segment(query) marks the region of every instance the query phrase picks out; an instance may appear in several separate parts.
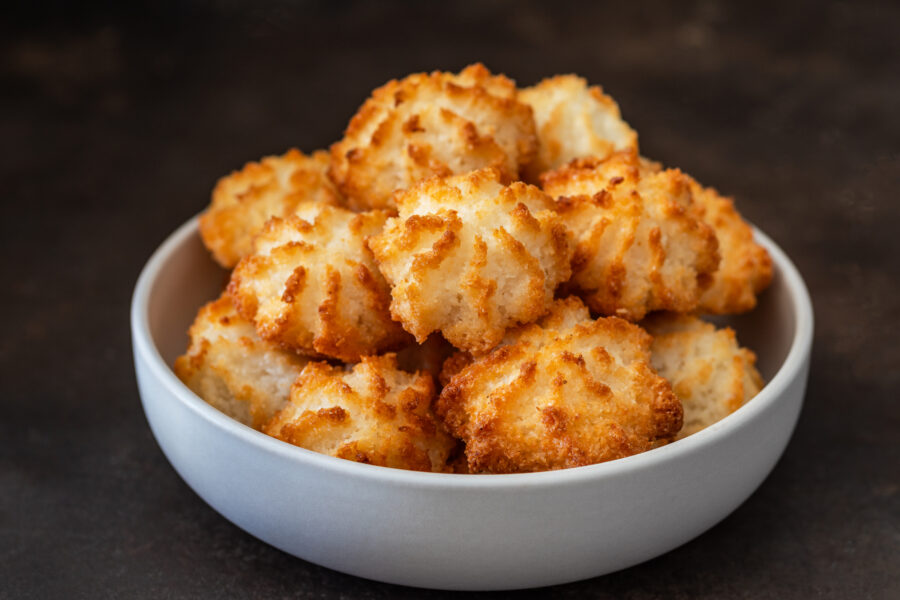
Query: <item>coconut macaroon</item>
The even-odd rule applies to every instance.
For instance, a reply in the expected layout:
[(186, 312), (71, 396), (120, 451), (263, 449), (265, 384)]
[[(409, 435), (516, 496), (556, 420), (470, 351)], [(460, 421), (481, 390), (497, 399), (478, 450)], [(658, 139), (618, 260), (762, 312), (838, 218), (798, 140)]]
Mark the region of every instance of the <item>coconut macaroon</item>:
[(364, 241), (366, 237), (380, 233), (387, 217), (383, 210), (357, 214), (341, 208), (319, 203), (302, 203), (290, 217), (272, 219), (255, 239), (255, 252), (242, 260), (232, 273), (229, 291), (240, 313), (255, 322), (260, 337), (306, 355), (336, 358), (345, 361), (357, 361), (362, 355), (378, 353), (410, 341), (399, 324), (392, 321), (389, 313), (390, 291)]
[(546, 172), (541, 177), (543, 189), (557, 200), (558, 211), (575, 236), (576, 247), (572, 265), (571, 291), (581, 296), (595, 312), (638, 321), (649, 311), (660, 310), (688, 312), (697, 308), (702, 293), (710, 284), (719, 262), (716, 236), (712, 229), (694, 215), (690, 179), (678, 170), (658, 170), (656, 165), (640, 158), (633, 149), (615, 153), (607, 159), (578, 159), (557, 170)]
[(682, 406), (666, 381), (654, 372), (650, 364), (650, 336), (637, 326), (615, 317), (592, 320), (586, 307), (575, 297), (556, 301), (549, 315), (537, 323), (527, 325), (511, 332), (503, 346), (457, 371), (439, 397), (435, 409), (452, 434), (464, 440), (470, 472), (502, 473), (552, 470), (602, 462), (643, 452), (673, 440), (682, 425)]
[[(703, 312), (713, 314), (736, 314), (750, 311), (756, 306), (758, 294), (770, 285), (773, 275), (772, 260), (765, 248), (755, 242), (752, 228), (741, 216), (731, 198), (723, 197), (716, 189), (703, 186), (692, 178), (688, 177), (692, 198), (692, 214), (712, 228), (717, 237), (720, 260), (718, 268), (712, 276), (711, 284), (702, 292), (698, 309)], [(659, 163), (641, 159), (641, 170), (646, 173), (657, 173), (663, 170)]]
[(341, 195), (326, 174), (330, 160), (328, 152), (318, 151), (308, 156), (293, 148), (283, 155), (266, 157), (257, 162), (249, 162), (240, 170), (220, 179), (213, 191), (211, 204), (199, 218), (199, 230), (204, 243), (218, 263), (227, 268), (233, 268), (241, 258), (251, 253), (253, 237), (260, 232), (269, 217), (287, 217), (301, 202), (312, 201), (338, 205)]
[(537, 145), (531, 109), (515, 99), (516, 89), (512, 81), (501, 75), (493, 75), (481, 64), (468, 67), (457, 75), (443, 72), (413, 74), (401, 80), (393, 80), (375, 90), (351, 120), (343, 139), (331, 147), (333, 163), (330, 173), (346, 196), (351, 207), (358, 209), (393, 207), (392, 194), (426, 177), (458, 174), (492, 166), (516, 180), (521, 165), (531, 160)]
[(659, 313), (649, 317), (642, 324), (654, 337), (651, 360), (655, 369), (670, 382), (684, 409), (684, 426), (679, 435), (679, 439), (700, 431), (735, 411), (759, 392), (765, 384), (755, 366), (756, 357), (752, 351), (739, 346), (735, 333), (731, 328), (716, 329), (714, 325), (694, 316)]
[(772, 280), (773, 272), (772, 260), (767, 251), (754, 241), (752, 228), (743, 219), (735, 207), (732, 199), (721, 196), (715, 189), (702, 186), (692, 179), (692, 190), (696, 214), (716, 231), (721, 259), (718, 269), (713, 276), (712, 283), (702, 294), (699, 307), (701, 311), (714, 314), (733, 314), (747, 312), (756, 306), (758, 294), (768, 287)]
[(574, 159), (592, 156), (603, 158), (618, 150), (638, 148), (638, 138), (636, 133), (622, 118), (617, 103), (598, 86), (588, 87), (586, 80), (575, 75), (561, 75), (545, 79), (538, 84), (520, 91), (518, 99), (532, 107), (539, 141), (538, 155), (526, 167), (527, 178), (535, 182), (541, 172), (559, 167)]
[(426, 180), (397, 196), (399, 216), (388, 221), (383, 232), (368, 240), (380, 269), (392, 287), (391, 315), (421, 342), (432, 332), (439, 331), (456, 347), (477, 354), (486, 353), (501, 340), (507, 328), (539, 318), (550, 306), (557, 285), (570, 277), (571, 238), (554, 209), (554, 201), (537, 188), (518, 181), (507, 186), (499, 169), (488, 168), (463, 175)]
[(338, 367), (322, 362), (309, 363), (291, 388), (290, 401), (264, 428), (264, 432), (286, 442), (321, 453), (358, 462), (410, 470), (446, 472), (452, 470), (448, 462), (457, 445), (436, 420), (430, 408), (435, 392), (432, 376), (421, 372), (412, 374), (399, 370), (393, 353), (376, 357), (365, 357), (351, 368)]
[(292, 383), (300, 373), (307, 360), (291, 352), (286, 352), (259, 338), (252, 323), (241, 317), (234, 308), (226, 293), (217, 300), (209, 303), (200, 309), (189, 331), (190, 343), (186, 353), (175, 360), (174, 372), (194, 392), (212, 406), (242, 423), (258, 429), (287, 403)]

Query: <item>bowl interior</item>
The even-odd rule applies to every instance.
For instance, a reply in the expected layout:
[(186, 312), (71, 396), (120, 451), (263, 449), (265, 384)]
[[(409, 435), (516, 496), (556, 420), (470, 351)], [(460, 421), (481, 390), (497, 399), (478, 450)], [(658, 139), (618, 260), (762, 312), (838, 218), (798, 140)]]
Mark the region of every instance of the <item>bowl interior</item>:
[[(171, 367), (176, 357), (185, 351), (188, 342), (187, 331), (201, 305), (219, 296), (227, 281), (228, 272), (217, 265), (203, 246), (193, 219), (176, 232), (157, 253), (155, 280), (151, 284), (147, 306), (148, 327), (152, 340), (166, 364)], [(717, 317), (713, 319), (717, 324), (731, 326), (737, 333), (739, 341), (757, 354), (759, 370), (766, 381), (771, 381), (784, 362), (792, 346), (797, 325), (796, 304), (781, 268), (784, 257), (769, 239), (757, 233), (757, 239), (767, 247), (775, 260), (775, 275), (772, 286), (761, 295), (757, 308), (749, 313), (737, 316)]]
[(166, 364), (171, 367), (177, 357), (185, 352), (188, 342), (187, 331), (201, 306), (218, 297), (227, 283), (229, 273), (215, 263), (203, 245), (195, 226), (179, 241), (177, 233), (170, 241), (178, 243), (171, 253), (159, 266), (158, 276), (150, 292), (147, 306), (148, 325), (152, 340)]

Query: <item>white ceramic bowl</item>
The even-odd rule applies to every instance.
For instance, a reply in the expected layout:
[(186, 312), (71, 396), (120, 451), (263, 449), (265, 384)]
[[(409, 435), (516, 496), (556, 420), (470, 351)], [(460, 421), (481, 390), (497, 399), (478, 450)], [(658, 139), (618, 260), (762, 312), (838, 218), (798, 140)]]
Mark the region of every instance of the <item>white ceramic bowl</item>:
[(511, 475), (459, 475), (419, 473), (360, 464), (317, 454), (273, 439), (235, 421), (205, 403), (178, 380), (169, 367), (188, 343), (185, 333), (199, 306), (218, 294), (226, 278), (201, 245), (194, 218), (168, 238), (146, 264), (134, 292), (131, 321), (137, 378), (146, 415), (161, 449), (184, 480), (219, 513), (254, 536), (295, 556), (339, 571), (386, 582), (432, 588), (480, 590), (538, 587), (598, 576), (643, 562), (689, 541), (727, 516), (759, 486), (781, 455), (795, 426), (805, 391), (813, 330), (813, 314), (808, 292), (794, 265), (771, 240), (757, 231), (757, 239), (770, 251), (776, 268), (774, 283), (751, 314), (729, 320), (742, 342), (758, 352), (760, 368), (768, 383), (759, 395), (726, 419), (688, 438), (650, 452), (602, 464), (559, 471)]

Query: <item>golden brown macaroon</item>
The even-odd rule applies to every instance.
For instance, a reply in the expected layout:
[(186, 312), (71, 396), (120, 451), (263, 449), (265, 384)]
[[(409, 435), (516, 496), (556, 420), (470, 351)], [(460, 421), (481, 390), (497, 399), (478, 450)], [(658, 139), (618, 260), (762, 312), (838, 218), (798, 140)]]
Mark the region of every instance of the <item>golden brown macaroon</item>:
[(473, 472), (502, 473), (539, 471), (566, 468), (608, 461), (646, 451), (673, 440), (681, 426), (682, 407), (667, 382), (650, 367), (650, 336), (637, 326), (615, 317), (592, 320), (585, 306), (575, 297), (556, 301), (550, 314), (538, 323), (527, 325), (509, 333), (503, 346), (457, 371), (440, 395), (435, 410), (451, 432), (465, 442), (469, 468)]
[(213, 192), (211, 204), (199, 218), (199, 230), (204, 243), (218, 263), (227, 268), (233, 268), (241, 258), (251, 253), (253, 237), (260, 232), (269, 217), (287, 217), (301, 202), (313, 201), (336, 205), (340, 203), (340, 194), (326, 174), (331, 159), (326, 151), (318, 151), (308, 156), (294, 149), (281, 156), (268, 156), (257, 162), (249, 162), (243, 168), (219, 180)]
[(241, 317), (234, 308), (227, 294), (203, 306), (189, 330), (190, 344), (186, 353), (174, 362), (174, 372), (194, 392), (212, 406), (242, 423), (258, 429), (274, 415), (287, 402), (291, 385), (301, 371), (307, 360), (291, 352), (286, 352), (259, 338), (252, 323)]
[(681, 439), (703, 429), (732, 413), (757, 394), (765, 384), (755, 366), (756, 356), (748, 349), (740, 347), (733, 330), (729, 328), (719, 329), (695, 316), (660, 313), (648, 317), (642, 324), (655, 337), (651, 348), (653, 367), (671, 383), (673, 390), (682, 402), (684, 411), (684, 426), (677, 438)]
[(577, 158), (592, 157), (604, 158), (618, 150), (638, 148), (638, 135), (622, 118), (617, 103), (598, 86), (588, 87), (586, 80), (575, 75), (559, 75), (542, 80), (539, 84), (520, 90), (518, 99), (532, 107), (539, 141), (537, 156), (527, 165), (526, 174), (528, 181), (537, 181), (541, 172), (559, 167)]
[[(717, 237), (720, 260), (718, 268), (712, 277), (712, 282), (702, 293), (699, 306), (700, 311), (711, 314), (736, 314), (750, 311), (756, 306), (758, 294), (768, 287), (773, 277), (773, 267), (771, 258), (765, 248), (755, 242), (752, 228), (741, 216), (731, 198), (721, 196), (716, 189), (703, 186), (689, 176), (693, 204), (693, 214), (712, 228)], [(662, 170), (661, 164), (642, 159), (641, 163), (643, 172), (656, 173)]]
[(754, 241), (752, 228), (743, 219), (735, 207), (732, 199), (721, 196), (715, 189), (702, 186), (692, 179), (692, 189), (696, 214), (716, 231), (721, 259), (718, 269), (713, 276), (712, 284), (701, 295), (699, 310), (714, 314), (734, 314), (750, 311), (756, 306), (758, 294), (768, 287), (772, 280), (773, 274), (772, 260), (765, 248)]
[(368, 241), (380, 268), (392, 287), (391, 315), (420, 341), (436, 330), (456, 347), (478, 354), (486, 353), (501, 340), (507, 328), (535, 320), (548, 310), (557, 285), (568, 278), (570, 273), (571, 239), (554, 209), (554, 201), (536, 187), (520, 182), (505, 185), (500, 171), (490, 168), (458, 176), (426, 180), (397, 196), (399, 216), (389, 220), (383, 232)]
[(544, 173), (541, 177), (543, 189), (557, 200), (558, 209), (565, 223), (574, 233), (576, 245), (569, 288), (583, 298), (594, 311), (637, 321), (650, 311), (665, 310), (688, 312), (697, 308), (702, 293), (711, 282), (719, 261), (716, 236), (711, 228), (694, 215), (690, 179), (677, 169), (655, 170), (656, 166), (640, 158), (634, 150), (616, 152), (607, 159), (578, 159), (557, 170)]
[(458, 74), (439, 72), (413, 74), (401, 80), (393, 80), (374, 91), (350, 122), (343, 139), (332, 146), (331, 176), (347, 197), (349, 205), (356, 209), (393, 207), (393, 193), (427, 177), (459, 174), (491, 166), (496, 167), (510, 178), (517, 179), (520, 167), (532, 158), (537, 145), (531, 109), (515, 99), (516, 89), (513, 82), (501, 75), (492, 75), (481, 63), (468, 67)]
[(324, 356), (349, 361), (401, 345), (409, 340), (398, 323), (391, 320), (389, 312), (390, 291), (364, 242), (366, 237), (380, 232), (388, 215), (382, 211), (358, 213), (320, 203), (303, 203), (288, 218), (271, 220), (255, 240), (255, 252), (241, 261), (232, 273), (229, 291), (240, 313), (255, 322), (259, 336), (287, 348), (311, 356)]
[(321, 453), (362, 463), (410, 470), (447, 472), (451, 468), (448, 462), (458, 443), (446, 433), (434, 417), (430, 407), (434, 394), (434, 386), (430, 375), (420, 372), (412, 374), (399, 370), (393, 353), (376, 357), (363, 357), (362, 362), (350, 367), (336, 367), (323, 362), (309, 363), (291, 388), (290, 401), (264, 428), (264, 432), (289, 443)]

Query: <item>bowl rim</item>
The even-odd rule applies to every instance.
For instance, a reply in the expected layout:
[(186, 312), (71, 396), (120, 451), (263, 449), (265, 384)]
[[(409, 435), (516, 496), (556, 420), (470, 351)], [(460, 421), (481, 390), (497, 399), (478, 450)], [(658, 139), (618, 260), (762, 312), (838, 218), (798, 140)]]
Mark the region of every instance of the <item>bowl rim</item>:
[(162, 357), (151, 335), (149, 325), (149, 301), (155, 282), (172, 254), (193, 236), (198, 236), (198, 214), (171, 233), (154, 252), (141, 271), (133, 293), (130, 314), (133, 348), (136, 360), (142, 359), (150, 372), (165, 389), (200, 418), (217, 428), (262, 451), (277, 455), (283, 459), (339, 474), (380, 483), (422, 488), (465, 489), (475, 488), (498, 489), (575, 485), (656, 466), (712, 445), (740, 428), (781, 398), (786, 388), (800, 376), (812, 346), (814, 322), (812, 303), (806, 286), (796, 266), (772, 239), (752, 225), (756, 241), (766, 248), (772, 258), (776, 273), (783, 277), (787, 286), (796, 320), (794, 335), (786, 358), (773, 377), (756, 396), (730, 415), (701, 431), (665, 446), (631, 456), (597, 464), (550, 471), (513, 474), (468, 475), (411, 471), (359, 463), (322, 454), (292, 445), (267, 435), (237, 421), (209, 405), (182, 383)]

